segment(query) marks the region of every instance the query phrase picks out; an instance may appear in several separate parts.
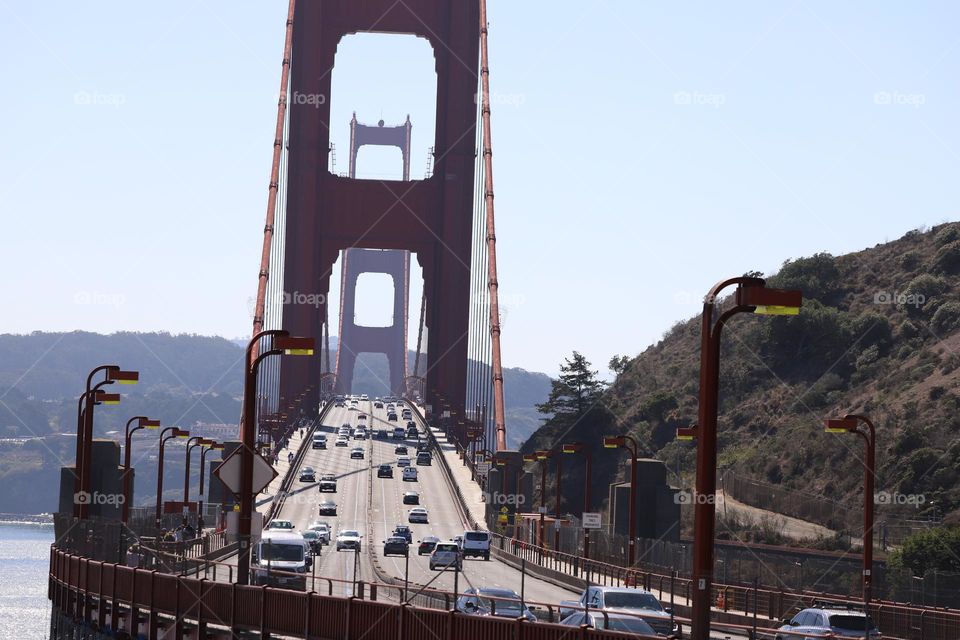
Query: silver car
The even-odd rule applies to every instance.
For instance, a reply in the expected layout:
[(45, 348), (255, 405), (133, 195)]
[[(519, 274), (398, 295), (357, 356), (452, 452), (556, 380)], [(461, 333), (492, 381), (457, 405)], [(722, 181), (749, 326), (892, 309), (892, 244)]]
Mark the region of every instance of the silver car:
[(462, 557), (459, 546), (454, 541), (446, 541), (437, 543), (429, 559), (429, 568), (432, 570), (439, 570), (454, 569), (458, 571), (462, 570)]

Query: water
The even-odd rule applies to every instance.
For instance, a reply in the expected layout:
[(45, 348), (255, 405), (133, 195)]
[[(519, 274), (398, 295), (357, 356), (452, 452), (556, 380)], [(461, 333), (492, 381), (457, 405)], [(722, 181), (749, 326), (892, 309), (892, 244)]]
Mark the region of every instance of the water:
[(47, 596), (47, 582), (49, 559), (49, 549), (54, 540), (54, 530), (53, 525), (0, 522), (0, 638), (15, 638), (19, 640), (48, 640), (51, 608)]

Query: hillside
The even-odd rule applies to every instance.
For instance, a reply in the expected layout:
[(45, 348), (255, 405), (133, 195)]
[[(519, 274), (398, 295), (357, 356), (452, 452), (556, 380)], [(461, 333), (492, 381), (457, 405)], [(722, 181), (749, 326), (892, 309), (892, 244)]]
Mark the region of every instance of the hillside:
[[(951, 223), (926, 231), (912, 231), (895, 241), (836, 258), (825, 253), (789, 261), (767, 281), (771, 286), (802, 289), (806, 301), (799, 317), (735, 317), (723, 330), (719, 438), (719, 467), (769, 484), (804, 491), (859, 510), (862, 500), (862, 441), (855, 437), (823, 433), (823, 418), (853, 412), (871, 415), (877, 427), (878, 491), (889, 492), (900, 505), (880, 505), (879, 518), (960, 517), (960, 394), (960, 224)], [(700, 319), (693, 318), (678, 322), (660, 341), (632, 359), (604, 396), (605, 424), (581, 424), (563, 438), (594, 442), (595, 468), (594, 495), (606, 496), (606, 485), (623, 473), (622, 454), (607, 453), (599, 446), (598, 427), (609, 433), (628, 432), (640, 441), (643, 454), (665, 460), (671, 472), (680, 464), (683, 485), (691, 486), (695, 464), (695, 445), (674, 441), (675, 428), (696, 423), (699, 380)], [(565, 494), (573, 511), (581, 498), (582, 468), (578, 459), (568, 461), (563, 477), (573, 477)], [(532, 437), (526, 448), (549, 446), (557, 436), (545, 428)]]
[[(27, 335), (0, 334), (0, 480), (5, 488), (0, 494), (0, 512), (35, 513), (54, 510), (59, 465), (73, 462), (77, 399), (89, 370), (100, 364), (116, 364), (141, 371), (139, 385), (121, 388), (124, 398), (120, 407), (105, 407), (97, 412), (96, 435), (117, 437), (129, 416), (148, 415), (164, 422), (195, 429), (199, 423), (206, 428), (236, 424), (240, 412), (243, 348), (233, 341), (215, 337), (158, 333), (118, 333), (109, 336), (85, 332), (57, 333), (35, 333)], [(530, 418), (535, 404), (544, 400), (550, 385), (546, 375), (508, 368), (504, 373), (511, 438), (525, 437), (540, 424)], [(384, 361), (364, 357), (367, 367), (358, 367), (357, 384), (372, 387), (387, 378)], [(141, 478), (155, 477), (154, 453), (145, 437), (142, 451), (135, 441), (134, 454), (144, 456), (139, 469)], [(149, 486), (137, 491), (138, 503), (151, 498)], [(170, 462), (172, 475), (182, 456), (173, 455)]]

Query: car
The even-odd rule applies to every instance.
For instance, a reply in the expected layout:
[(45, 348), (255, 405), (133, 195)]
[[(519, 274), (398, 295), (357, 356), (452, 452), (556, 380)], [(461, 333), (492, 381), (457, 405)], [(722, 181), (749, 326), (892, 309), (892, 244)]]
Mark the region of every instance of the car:
[(397, 458), (397, 463), (396, 463), (398, 467), (409, 467), (411, 462), (409, 457), (405, 456), (401, 456)]
[(607, 630), (647, 636), (657, 635), (652, 626), (642, 618), (634, 615), (616, 612), (597, 613), (592, 612), (579, 612), (572, 614), (561, 621), (561, 625), (580, 628), (583, 624), (590, 628)]
[(405, 435), (407, 439), (419, 439), (419, 433), (416, 428), (408, 428)]
[(679, 633), (679, 627), (670, 620), (670, 611), (664, 608), (654, 594), (644, 589), (628, 587), (598, 586), (589, 586), (577, 601), (560, 601), (560, 614), (561, 620), (579, 610), (568, 607), (587, 607), (592, 610), (601, 610), (610, 612), (643, 614), (645, 620), (654, 630), (656, 634), (664, 636)]
[(313, 468), (308, 466), (302, 469), (299, 474), (299, 482), (309, 482), (311, 483), (316, 481), (316, 476), (315, 472)]
[(346, 406), (344, 402), (342, 401), (338, 401), (333, 405), (337, 408), (342, 408)]
[(377, 401), (375, 402), (374, 403), (374, 407), (380, 409), (384, 408), (383, 402)]
[(409, 526), (405, 525), (399, 525), (399, 524), (395, 526), (392, 535), (397, 536), (403, 537), (408, 543), (412, 542), (412, 531)]
[(336, 550), (340, 551), (344, 549), (350, 549), (359, 552), (361, 548), (361, 542), (362, 536), (357, 530), (341, 530), (336, 539)]
[(407, 556), (409, 551), (409, 543), (404, 537), (398, 536), (389, 536), (384, 542), (383, 556), (396, 555)]
[(312, 439), (311, 445), (312, 449), (326, 449), (327, 439), (325, 434), (315, 434)]
[(419, 541), (418, 551), (418, 555), (423, 555), (432, 553), (436, 544), (441, 540), (435, 536), (427, 536)]
[(536, 622), (537, 618), (523, 603), (519, 595), (514, 591), (510, 589), (487, 587), (469, 587), (455, 604), (455, 610), (468, 615), (491, 616), (516, 619), (523, 617), (529, 622)]
[(308, 544), (312, 553), (319, 554), (324, 543), (318, 531), (308, 529), (308, 530), (301, 532), (304, 539)]
[(418, 454), (421, 452), (429, 452), (430, 447), (430, 443), (425, 441), (421, 442), (419, 442), (417, 446), (417, 450)]
[(339, 436), (335, 442), (335, 446), (339, 447), (343, 446), (344, 447), (349, 445), (349, 441), (346, 436), (342, 435), (340, 436)]
[(796, 634), (809, 633), (815, 636), (850, 637), (864, 637), (869, 626), (869, 638), (880, 637), (880, 633), (872, 619), (869, 619), (863, 610), (836, 604), (817, 602), (814, 606), (802, 610), (791, 618), (785, 619), (778, 631), (791, 633), (776, 634), (776, 640), (802, 640), (801, 636)]
[(335, 502), (328, 500), (326, 500), (321, 502), (320, 501), (318, 514), (322, 516), (325, 515), (329, 515), (333, 516), (337, 515), (337, 506)]
[(350, 458), (352, 459), (356, 458), (360, 459), (364, 459), (364, 451), (363, 447), (354, 447), (350, 453)]
[(473, 531), (464, 531), (462, 547), (464, 557), (481, 557), (485, 560), (489, 560), (490, 556), (490, 549), (491, 535), (488, 531), (473, 530)]
[(361, 394), (360, 399), (362, 401), (366, 401), (369, 399), (368, 394)]
[(382, 464), (378, 466), (377, 477), (380, 478), (394, 478), (393, 467), (388, 464)]
[(416, 482), (418, 479), (418, 473), (415, 467), (406, 466), (403, 470), (402, 475), (402, 480), (406, 482)]
[(387, 431), (383, 429), (378, 429), (376, 432), (376, 437), (379, 439), (386, 439), (388, 436)]
[(411, 420), (409, 420), (406, 425), (406, 427), (408, 431), (412, 429), (415, 430), (417, 429), (417, 426), (415, 422)]
[(278, 519), (273, 519), (264, 528), (264, 530), (279, 531), (293, 531), (296, 529), (290, 520)]
[(365, 430), (360, 429), (356, 429), (353, 433), (353, 438), (356, 440), (362, 440), (366, 439), (366, 434)]
[(359, 411), (359, 410), (355, 403), (348, 407), (349, 412), (350, 411)]
[(324, 474), (320, 479), (318, 486), (318, 490), (321, 492), (337, 492), (337, 483), (336, 476), (332, 474)]
[(308, 528), (309, 531), (314, 531), (318, 533), (322, 544), (329, 544), (331, 537), (331, 531), (328, 523), (320, 521), (315, 521), (310, 524)]
[(462, 558), (459, 546), (453, 541), (444, 541), (436, 543), (429, 559), (429, 569), (442, 571), (449, 569), (462, 570)]
[(408, 451), (407, 447), (404, 445), (397, 445), (394, 450), (395, 455), (407, 455)]
[(417, 523), (428, 524), (428, 513), (426, 509), (421, 507), (412, 508), (408, 513), (408, 522), (413, 523)]
[(387, 420), (390, 421), (398, 421), (398, 417), (396, 413), (390, 412), (392, 413), (388, 413)]
[(393, 434), (392, 432), (393, 439), (401, 440), (405, 438), (405, 431), (402, 427), (398, 426), (393, 429)]
[(418, 493), (414, 491), (409, 491), (404, 493), (402, 500), (403, 505), (420, 505), (420, 498)]
[(416, 464), (419, 465), (432, 466), (432, 456), (429, 451), (421, 451), (417, 453)]

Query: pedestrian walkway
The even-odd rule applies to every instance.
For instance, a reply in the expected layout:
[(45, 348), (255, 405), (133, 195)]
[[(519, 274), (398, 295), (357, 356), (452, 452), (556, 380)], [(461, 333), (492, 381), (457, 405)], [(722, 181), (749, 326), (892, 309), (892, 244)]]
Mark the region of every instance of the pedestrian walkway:
[(256, 498), (256, 509), (266, 517), (269, 513), (273, 502), (278, 495), (285, 477), (292, 466), (288, 459), (291, 451), (294, 455), (294, 462), (303, 440), (310, 438), (310, 428), (306, 426), (303, 430), (303, 438), (300, 437), (300, 429), (294, 430), (285, 448), (278, 452), (278, 460), (274, 467), (278, 474), (268, 486)]
[(471, 479), (471, 471), (457, 453), (456, 447), (447, 437), (441, 429), (431, 427), (431, 431), (460, 491), (469, 514), (469, 518), (472, 523), (478, 523), (483, 529), (485, 520), (485, 504), (482, 490), (477, 482)]

